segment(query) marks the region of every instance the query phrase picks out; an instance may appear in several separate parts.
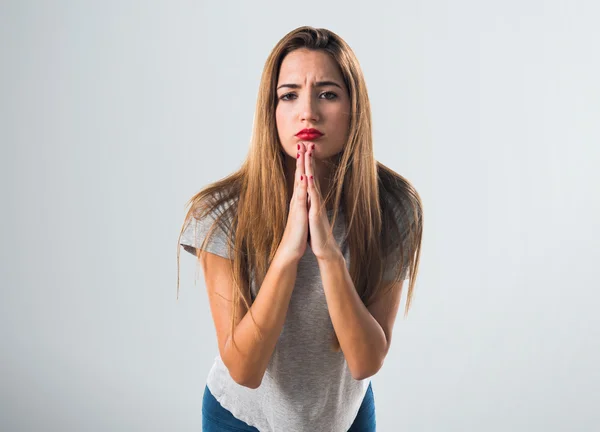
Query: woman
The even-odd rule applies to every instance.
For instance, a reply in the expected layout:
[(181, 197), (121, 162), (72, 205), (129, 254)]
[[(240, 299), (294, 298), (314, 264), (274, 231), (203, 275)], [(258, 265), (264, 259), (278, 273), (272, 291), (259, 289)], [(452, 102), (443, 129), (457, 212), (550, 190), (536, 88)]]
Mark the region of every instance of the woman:
[(392, 330), (405, 278), (410, 273), (406, 312), (409, 308), (419, 262), (422, 227), (422, 205), (418, 194), (406, 179), (373, 159), (369, 98), (360, 66), (350, 47), (335, 32), (303, 26), (287, 34), (268, 56), (261, 80), (249, 153), (240, 170), (200, 191), (192, 199), (177, 243), (196, 256), (202, 267), (220, 351), (208, 376), (203, 401), (203, 431), (375, 431), (375, 407), (370, 378), (380, 369), (391, 344)]

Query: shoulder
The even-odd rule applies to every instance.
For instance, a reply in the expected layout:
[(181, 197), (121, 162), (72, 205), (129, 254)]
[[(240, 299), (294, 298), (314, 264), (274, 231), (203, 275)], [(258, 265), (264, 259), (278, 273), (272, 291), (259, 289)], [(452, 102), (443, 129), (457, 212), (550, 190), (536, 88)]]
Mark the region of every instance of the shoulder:
[(197, 219), (202, 219), (208, 216), (214, 219), (229, 212), (232, 207), (237, 207), (237, 197), (225, 194), (225, 192), (217, 191), (203, 197), (192, 204), (192, 214)]
[(235, 236), (235, 230), (232, 223), (235, 212), (236, 199), (212, 194), (195, 201), (190, 209), (180, 236), (180, 243), (185, 250), (193, 254), (197, 253), (198, 249), (203, 249), (221, 256), (228, 258), (227, 248), (229, 243), (233, 243)]
[(380, 204), (383, 212), (393, 215), (393, 219), (398, 220), (415, 222), (421, 219), (422, 215), (422, 203), (419, 195), (416, 189), (408, 179), (382, 164), (378, 162), (378, 184), (380, 200)]

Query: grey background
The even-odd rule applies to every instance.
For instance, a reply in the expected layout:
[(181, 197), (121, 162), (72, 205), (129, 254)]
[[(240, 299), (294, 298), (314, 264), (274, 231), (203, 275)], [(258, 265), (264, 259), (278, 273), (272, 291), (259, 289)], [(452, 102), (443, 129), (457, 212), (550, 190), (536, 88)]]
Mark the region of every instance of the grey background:
[(593, 1), (445, 1), (424, 0), (405, 2), (262, 2), (2, 1), (0, 9), (0, 118), (2, 213), (0, 328), (0, 429), (4, 431), (200, 431), (202, 390), (218, 348), (201, 272), (197, 273), (193, 257), (182, 250), (180, 300), (176, 301), (176, 244), (186, 200), (203, 186), (237, 169), (247, 152), (260, 74), (269, 51), (284, 34), (302, 24), (329, 28), (344, 37), (360, 59), (372, 101), (376, 158), (408, 178), (422, 195), (426, 218), (421, 267), (413, 307), (407, 320), (398, 315), (391, 352), (373, 382), (379, 431), (592, 431), (600, 429), (600, 360), (598, 303), (600, 115), (599, 7)]

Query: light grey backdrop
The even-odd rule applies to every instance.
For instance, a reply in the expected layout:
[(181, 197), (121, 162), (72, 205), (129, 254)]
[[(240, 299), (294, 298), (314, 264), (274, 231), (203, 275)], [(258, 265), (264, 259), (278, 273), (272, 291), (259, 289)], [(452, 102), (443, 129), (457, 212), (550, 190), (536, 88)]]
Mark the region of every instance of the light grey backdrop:
[(600, 429), (599, 262), (600, 255), (599, 154), (600, 76), (598, 19), (600, 8), (592, 1), (465, 1), (422, 0), (406, 2), (259, 2), (3, 1), (0, 10), (0, 124), (2, 192), (0, 429), (4, 431), (200, 431), (202, 390), (217, 347), (202, 275), (197, 275), (193, 257), (182, 251), (181, 296), (176, 302), (176, 243), (186, 200), (200, 188), (238, 168), (247, 151), (260, 74), (267, 55), (279, 38), (300, 25), (327, 27), (345, 38), (360, 59), (372, 101), (376, 158), (411, 180), (423, 198), (426, 221), (420, 274), (410, 315), (396, 321), (394, 343), (382, 369), (373, 379), (379, 431), (592, 431)]

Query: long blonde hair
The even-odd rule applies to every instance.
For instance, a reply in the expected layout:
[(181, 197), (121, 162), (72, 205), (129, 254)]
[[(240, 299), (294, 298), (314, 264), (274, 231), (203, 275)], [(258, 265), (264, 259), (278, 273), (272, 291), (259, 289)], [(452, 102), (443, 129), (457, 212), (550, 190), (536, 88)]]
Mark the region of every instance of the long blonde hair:
[[(253, 301), (250, 288), (250, 276), (254, 278), (257, 287), (261, 286), (284, 233), (289, 209), (285, 169), (285, 154), (278, 138), (275, 117), (277, 100), (276, 85), (282, 61), (287, 54), (298, 48), (321, 50), (330, 55), (338, 65), (349, 93), (351, 108), (348, 140), (341, 152), (329, 161), (334, 168), (330, 191), (323, 201), (333, 204), (332, 227), (335, 223), (339, 207), (343, 206), (346, 223), (346, 239), (351, 258), (349, 271), (356, 290), (364, 304), (368, 306), (393, 287), (393, 282), (402, 282), (407, 271), (410, 276), (405, 311), (405, 317), (410, 307), (419, 264), (423, 224), (422, 202), (415, 188), (403, 177), (374, 159), (371, 126), (371, 109), (363, 74), (355, 54), (342, 38), (327, 29), (302, 26), (288, 33), (276, 44), (265, 63), (260, 83), (249, 151), (240, 169), (228, 176), (205, 187), (188, 201), (189, 206), (178, 240), (177, 258), (178, 264), (177, 297), (179, 292), (179, 264), (181, 235), (193, 216), (200, 219), (216, 211), (224, 204), (232, 203), (225, 211), (220, 212), (197, 252), (198, 263), (202, 257), (201, 251), (218, 226), (229, 234), (228, 247), (233, 277), (231, 331), (233, 336), (238, 302), (242, 301), (249, 312)], [(394, 281), (385, 283), (382, 278), (385, 266), (390, 261), (396, 266)], [(335, 333), (331, 344), (334, 351), (341, 350)]]

